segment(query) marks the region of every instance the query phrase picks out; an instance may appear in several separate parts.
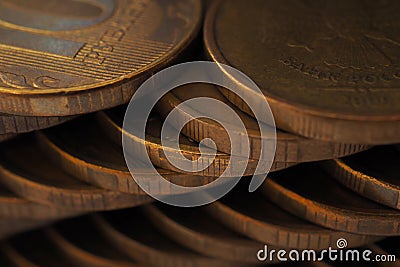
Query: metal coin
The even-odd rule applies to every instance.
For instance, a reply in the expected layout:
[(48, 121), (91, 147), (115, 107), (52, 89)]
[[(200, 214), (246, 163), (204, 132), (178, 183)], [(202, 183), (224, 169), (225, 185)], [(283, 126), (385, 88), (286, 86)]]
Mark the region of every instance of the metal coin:
[[(134, 180), (126, 165), (123, 153), (122, 148), (110, 140), (93, 117), (88, 117), (42, 132), (38, 134), (38, 140), (43, 150), (56, 165), (61, 167), (66, 172), (89, 184), (113, 191), (137, 195), (144, 195), (145, 193), (140, 188)], [(162, 169), (158, 169), (158, 173), (165, 179), (175, 184), (190, 187), (195, 187), (207, 184), (214, 180), (213, 178), (178, 173)], [(150, 187), (154, 194), (160, 195), (171, 194), (170, 188), (154, 187)], [(155, 181), (149, 180), (149, 184)], [(134, 175), (140, 175), (139, 172)]]
[[(297, 163), (322, 160), (324, 159), (337, 158), (356, 153), (365, 150), (368, 146), (362, 145), (344, 144), (320, 141), (308, 139), (278, 130), (277, 135), (276, 153), (274, 165), (272, 169), (277, 170), (289, 167)], [(250, 158), (257, 159), (260, 157), (260, 145), (261, 139), (258, 124), (256, 120), (243, 112), (229, 102), (218, 90), (215, 86), (207, 84), (193, 84), (177, 88), (173, 91), (162, 98), (157, 105), (157, 109), (163, 117), (166, 117), (171, 111), (175, 109), (179, 111), (179, 115), (183, 117), (191, 117), (191, 115), (181, 109), (177, 109), (177, 106), (190, 99), (200, 97), (207, 97), (219, 100), (231, 107), (243, 122), (247, 129), (247, 134), (251, 145)], [(230, 154), (231, 150), (231, 145), (229, 141), (229, 137), (224, 129), (220, 124), (208, 119), (197, 118), (186, 124), (181, 133), (198, 142), (206, 138), (211, 138), (217, 145), (219, 151)], [(200, 112), (208, 113), (207, 108)], [(226, 118), (228, 123), (230, 118)]]
[(299, 165), (299, 166), (283, 171), (279, 173), (271, 174), (269, 179), (267, 179), (263, 186), (264, 194), (273, 202), (294, 215), (327, 228), (359, 234), (387, 236), (400, 235), (400, 212), (386, 207), (361, 197), (347, 189), (342, 187), (337, 183), (318, 166), (308, 165)]
[(398, 166), (400, 158), (400, 153), (393, 147), (376, 147), (366, 152), (346, 158), (329, 161), (323, 163), (323, 167), (338, 181), (343, 185), (365, 197), (384, 205), (400, 210), (400, 179), (399, 181), (400, 170)]
[(9, 220), (17, 220), (24, 221), (28, 220), (47, 221), (73, 216), (80, 214), (75, 211), (53, 208), (30, 201), (20, 197), (12, 193), (5, 189), (2, 184), (0, 187), (0, 215), (1, 221), (8, 219)]
[(67, 1), (48, 0), (44, 5), (41, 0), (23, 1), (0, 0), (0, 7), (0, 83), (0, 112), (4, 113), (28, 116), (63, 116), (87, 113), (113, 107), (129, 101), (135, 89), (145, 77), (172, 62), (195, 37), (198, 30), (201, 17), (201, 3), (196, 0), (188, 0), (157, 1), (143, 0), (138, 1), (124, 0)]
[[(233, 1), (216, 1), (208, 12), (204, 28), (205, 40), (207, 51), (213, 60), (234, 66), (244, 72), (260, 86), (264, 96), (258, 94), (242, 86), (244, 92), (252, 98), (252, 108), (258, 108), (257, 102), (267, 99), (275, 117), (277, 127), (309, 138), (346, 143), (381, 144), (396, 143), (400, 142), (400, 92), (399, 43), (397, 39), (399, 32), (398, 14), (400, 10), (399, 1), (376, 1), (369, 3), (361, 1), (340, 1), (298, 2), (287, 0), (278, 2), (259, 0), (245, 1), (235, 0)], [(235, 95), (222, 90), (225, 95), (239, 107), (244, 108), (243, 101)]]
[(0, 180), (5, 186), (18, 195), (27, 199), (41, 204), (73, 211), (98, 211), (122, 208), (131, 207), (147, 203), (152, 200), (146, 196), (135, 196), (106, 190), (84, 183), (62, 171), (56, 166), (50, 163), (50, 159), (46, 157), (37, 144), (32, 136), (31, 135), (0, 145), (3, 152), (0, 156)]
[(43, 231), (37, 231), (33, 232), (25, 233), (12, 238), (3, 246), (4, 250), (8, 255), (9, 260), (18, 266), (28, 267), (29, 266), (34, 267), (32, 266), (50, 267), (54, 266), (67, 267), (79, 267), (80, 265), (75, 263), (62, 255), (62, 254), (45, 235)]
[(145, 266), (136, 262), (127, 256), (110, 243), (100, 231), (94, 226), (92, 221), (88, 217), (84, 217), (62, 222), (53, 227), (50, 227), (44, 230), (47, 236), (55, 247), (67, 258), (71, 261), (81, 266), (96, 267), (100, 266), (105, 267), (121, 266), (126, 267), (134, 267)]
[(246, 184), (241, 184), (221, 200), (205, 207), (205, 209), (209, 214), (227, 227), (243, 235), (268, 245), (285, 248), (322, 250), (327, 248), (336, 246), (336, 241), (340, 238), (346, 238), (350, 246), (355, 247), (371, 243), (382, 238), (341, 232), (328, 229), (310, 223), (290, 214), (264, 197), (259, 193), (248, 193)]
[[(201, 153), (199, 149), (199, 144), (181, 135), (179, 142), (180, 146), (180, 151), (172, 147), (163, 147), (161, 143), (161, 136), (162, 122), (159, 116), (153, 115), (147, 124), (147, 129), (146, 140), (142, 140), (132, 135), (127, 134), (127, 137), (132, 139), (135, 143), (139, 145), (144, 142), (147, 148), (148, 154), (150, 159), (154, 165), (160, 168), (177, 172), (188, 174), (189, 173), (174, 166), (165, 155), (164, 150), (167, 149), (174, 154), (179, 155), (181, 152), (188, 160), (196, 161), (202, 156), (204, 164), (209, 166), (200, 172), (192, 172), (189, 174), (210, 177), (218, 177), (222, 175), (229, 165), (230, 159), (230, 155), (220, 152), (216, 152), (215, 159), (213, 154)], [(126, 110), (122, 107), (109, 111), (99, 113), (99, 120), (109, 135), (117, 144), (121, 144), (122, 134), (126, 134), (122, 128), (122, 121)], [(258, 163), (258, 160), (249, 159), (251, 160), (243, 159), (243, 161), (248, 162), (247, 168), (245, 171), (244, 176), (248, 176), (253, 174)]]
[(255, 256), (260, 249), (264, 247), (264, 244), (257, 242), (231, 231), (222, 225), (205, 213), (200, 209), (183, 209), (158, 205), (148, 205), (142, 208), (150, 222), (161, 232), (173, 240), (184, 246), (204, 255), (229, 261), (235, 261), (251, 263), (260, 263)]
[(29, 231), (38, 228), (43, 227), (51, 223), (51, 221), (47, 221), (33, 220), (30, 219), (26, 220), (20, 220), (10, 219), (0, 218), (0, 239), (4, 239), (10, 237), (19, 233)]
[(206, 257), (196, 253), (172, 241), (167, 238), (148, 222), (144, 220), (144, 215), (136, 209), (134, 210), (114, 212), (95, 217), (96, 222), (101, 231), (112, 241), (115, 246), (137, 261), (141, 262), (145, 262), (152, 266), (183, 266), (181, 267), (190, 266), (243, 266), (243, 264), (239, 264)]
[(75, 118), (74, 116), (60, 117), (39, 117), (19, 116), (0, 114), (0, 135), (11, 134), (25, 133), (47, 128), (55, 126)]

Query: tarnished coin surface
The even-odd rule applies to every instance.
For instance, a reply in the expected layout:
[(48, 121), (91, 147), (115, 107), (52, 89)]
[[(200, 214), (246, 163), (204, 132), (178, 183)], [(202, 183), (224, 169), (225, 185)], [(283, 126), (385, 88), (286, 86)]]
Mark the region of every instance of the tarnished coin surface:
[[(8, 135), (12, 134), (25, 133), (43, 129), (52, 127), (70, 120), (76, 117), (75, 116), (55, 117), (45, 117), (23, 116), (19, 116), (3, 114), (0, 114), (0, 135)], [(0, 137), (1, 142), (1, 136)]]
[(385, 146), (383, 147), (377, 147), (365, 152), (349, 157), (324, 162), (322, 165), (335, 179), (345, 186), (365, 197), (382, 204), (396, 209), (400, 209), (400, 170), (399, 166), (400, 156), (400, 152), (392, 146)]
[(294, 215), (325, 227), (337, 230), (360, 234), (383, 236), (387, 236), (400, 235), (399, 222), (400, 224), (400, 212), (366, 199), (339, 185), (333, 178), (328, 175), (317, 165), (300, 165), (293, 168), (277, 173), (270, 175), (270, 179), (267, 179), (263, 186), (263, 191), (266, 197), (276, 204)]
[[(108, 111), (99, 113), (98, 117), (101, 124), (110, 137), (118, 144), (122, 144), (122, 134), (124, 134), (133, 141), (132, 151), (139, 150), (140, 143), (145, 143), (148, 153), (150, 159), (155, 166), (168, 170), (181, 173), (211, 177), (219, 177), (227, 170), (230, 160), (230, 155), (222, 152), (218, 152), (214, 155), (211, 150), (206, 147), (201, 151), (199, 144), (180, 134), (179, 142), (180, 146), (178, 150), (171, 146), (163, 146), (161, 139), (161, 130), (163, 126), (161, 118), (157, 115), (151, 116), (146, 128), (146, 141), (140, 138), (124, 131), (122, 127), (122, 122), (124, 117), (125, 111), (124, 107), (119, 107)], [(167, 150), (171, 153), (177, 155), (181, 153), (188, 159), (195, 161), (201, 158), (199, 165), (203, 164), (205, 168), (199, 172), (188, 172), (177, 167), (169, 161), (165, 154), (164, 150)], [(249, 162), (245, 171), (244, 176), (253, 175), (258, 163), (258, 160), (243, 158), (243, 162)], [(225, 177), (231, 177), (229, 172), (227, 172)]]
[(145, 218), (144, 214), (138, 209), (133, 210), (119, 211), (102, 215), (95, 215), (95, 222), (100, 229), (115, 246), (137, 261), (141, 262), (145, 262), (150, 266), (180, 266), (184, 267), (205, 266), (215, 267), (218, 266), (243, 266), (243, 264), (233, 262), (229, 262), (205, 256), (195, 252), (169, 239), (148, 222)]
[[(205, 25), (205, 41), (208, 53), (213, 60), (233, 66), (244, 72), (259, 85), (264, 95), (257, 94), (253, 91), (243, 86), (242, 90), (252, 97), (252, 108), (257, 108), (259, 102), (265, 97), (268, 101), (274, 114), (277, 127), (301, 135), (312, 138), (347, 143), (385, 144), (400, 142), (400, 62), (399, 21), (400, 3), (396, 1), (317, 1), (268, 1), (260, 0), (244, 1), (238, 0), (228, 1), (216, 1), (209, 10)], [(244, 108), (243, 101), (238, 97), (227, 90), (223, 90), (224, 94), (239, 107)]]
[(30, 219), (24, 220), (9, 219), (0, 217), (0, 239), (4, 239), (23, 232), (34, 230), (34, 229), (43, 227), (52, 223), (50, 221), (34, 220)]
[(334, 247), (337, 239), (344, 238), (349, 241), (349, 246), (355, 247), (365, 245), (380, 239), (373, 236), (348, 233), (333, 230), (325, 228), (303, 220), (296, 216), (294, 216), (264, 197), (260, 192), (252, 193), (248, 193), (246, 184), (242, 184), (222, 199), (204, 208), (209, 214), (227, 227), (237, 232), (250, 238), (269, 245), (284, 248), (323, 250), (330, 246)]
[(38, 266), (49, 266), (72, 267), (76, 267), (83, 266), (62, 255), (64, 254), (55, 246), (54, 246), (50, 239), (45, 236), (44, 232), (40, 231), (35, 231), (22, 234), (12, 238), (4, 244), (1, 248), (8, 257), (9, 260), (17, 266), (29, 267)]
[(109, 210), (125, 208), (145, 204), (151, 202), (150, 198), (146, 196), (136, 196), (102, 189), (83, 182), (61, 170), (58, 166), (52, 164), (50, 159), (41, 151), (39, 146), (34, 140), (32, 135), (27, 136), (2, 144), (0, 149), (5, 152), (0, 156), (0, 181), (11, 191), (18, 195), (31, 201), (63, 210), (80, 212)]
[[(38, 134), (38, 140), (43, 150), (56, 165), (61, 167), (64, 171), (85, 182), (101, 188), (119, 192), (137, 195), (142, 195), (146, 194), (136, 183), (126, 165), (122, 149), (123, 148), (110, 139), (93, 117), (88, 117), (45, 131)], [(192, 187), (206, 185), (215, 179), (212, 177), (196, 176), (192, 174), (185, 174), (163, 169), (157, 169), (158, 173), (165, 179), (175, 184), (183, 186)], [(153, 180), (147, 174), (149, 187), (155, 195), (163, 195), (171, 193), (171, 188), (158, 186), (152, 187), (150, 185), (157, 182), (155, 176)], [(135, 175), (140, 177), (141, 173), (138, 171)]]
[[(211, 138), (216, 144), (219, 151), (230, 154), (231, 152), (231, 145), (229, 137), (224, 127), (212, 119), (196, 118), (192, 115), (200, 112), (194, 109), (192, 114), (186, 110), (177, 108), (179, 105), (188, 100), (200, 97), (205, 97), (218, 100), (232, 108), (242, 121), (246, 128), (249, 141), (251, 145), (250, 158), (259, 160), (260, 156), (262, 139), (257, 121), (252, 117), (246, 114), (230, 103), (213, 85), (197, 83), (179, 87), (164, 96), (157, 105), (157, 110), (164, 118), (173, 110), (177, 110), (177, 114), (182, 118), (188, 117), (194, 119), (183, 127), (182, 133), (192, 139), (198, 142), (206, 138)], [(348, 144), (328, 142), (305, 138), (286, 132), (278, 130), (277, 135), (276, 152), (275, 159), (272, 171), (286, 168), (298, 163), (341, 157), (359, 152), (366, 149), (367, 145)], [(211, 107), (200, 111), (203, 113), (210, 116), (219, 110)], [(226, 117), (226, 122), (231, 123), (233, 118)]]
[(54, 208), (44, 205), (39, 204), (18, 196), (15, 194), (3, 188), (5, 186), (1, 185), (0, 192), (0, 220), (16, 220), (25, 221), (29, 220), (42, 221), (51, 221), (57, 219), (78, 215), (80, 213), (73, 211)]
[(201, 4), (198, 0), (182, 1), (143, 0), (137, 1), (125, 0), (65, 1), (51, 0), (44, 2), (40, 0), (0, 0), (0, 92), (0, 112), (19, 115), (38, 116), (61, 116), (87, 113), (115, 106), (127, 102), (130, 98), (141, 79), (172, 61), (196, 36), (201, 16)]
[(160, 231), (171, 239), (193, 250), (205, 255), (229, 261), (236, 261), (256, 264), (259, 260), (254, 255), (264, 246), (262, 243), (252, 240), (232, 231), (224, 226), (200, 209), (191, 209), (179, 208), (157, 205), (148, 205), (142, 208), (150, 222)]
[(83, 217), (58, 223), (55, 227), (50, 227), (44, 230), (47, 236), (55, 247), (60, 251), (62, 255), (74, 262), (82, 266), (95, 267), (101, 266), (108, 267), (116, 266), (135, 267), (146, 266), (136, 262), (114, 246), (111, 243), (100, 230), (95, 227), (92, 220), (88, 217)]

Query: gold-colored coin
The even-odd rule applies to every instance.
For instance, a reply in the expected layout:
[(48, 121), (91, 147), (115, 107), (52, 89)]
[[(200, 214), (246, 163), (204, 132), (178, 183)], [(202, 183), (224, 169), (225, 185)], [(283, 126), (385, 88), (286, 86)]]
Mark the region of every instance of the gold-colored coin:
[[(228, 101), (214, 85), (196, 83), (180, 87), (165, 95), (157, 104), (157, 109), (162, 116), (166, 117), (173, 110), (177, 111), (177, 115), (181, 118), (194, 118), (182, 128), (182, 133), (192, 139), (198, 142), (206, 138), (211, 138), (215, 143), (219, 151), (229, 154), (231, 153), (231, 146), (230, 139), (224, 127), (220, 124), (213, 120), (200, 118), (195, 118), (192, 114), (198, 113), (199, 111), (188, 112), (188, 109), (182, 109), (178, 108), (179, 105), (188, 100), (200, 97), (206, 97), (218, 100), (228, 105), (237, 114), (244, 124), (246, 128), (249, 141), (251, 145), (250, 158), (259, 160), (260, 156), (262, 139), (257, 121), (252, 117), (244, 113)], [(277, 135), (276, 151), (274, 163), (272, 171), (286, 168), (298, 163), (323, 160), (324, 159), (338, 158), (365, 150), (367, 146), (363, 145), (334, 143), (305, 138), (282, 131), (278, 130)], [(210, 116), (212, 112), (219, 112), (210, 108), (210, 111), (206, 110), (200, 111)], [(232, 118), (226, 117), (224, 121), (233, 125)]]
[[(51, 223), (51, 221), (45, 221), (26, 219), (28, 220), (20, 220), (10, 219), (0, 218), (0, 239), (5, 239), (19, 233), (28, 231), (33, 230), (37, 228), (43, 227)], [(1, 265), (1, 261), (0, 260), (0, 265), (3, 266), (9, 266), (7, 265)]]
[(90, 217), (83, 217), (59, 223), (55, 226), (44, 230), (47, 236), (55, 247), (62, 252), (63, 256), (77, 263), (81, 266), (90, 267), (97, 267), (101, 266), (108, 267), (116, 266), (133, 267), (145, 267), (147, 264), (141, 264), (130, 258), (120, 250), (116, 248), (94, 224)]
[(243, 263), (223, 261), (219, 259), (208, 257), (193, 251), (171, 240), (159, 231), (145, 218), (145, 214), (139, 209), (132, 209), (130, 210), (112, 212), (101, 215), (95, 215), (94, 218), (97, 225), (101, 230), (113, 244), (115, 246), (135, 260), (146, 263), (150, 266), (177, 266), (188, 267), (201, 266), (216, 267), (243, 266)]
[(5, 186), (1, 185), (0, 190), (0, 220), (3, 221), (7, 219), (9, 220), (22, 221), (27, 221), (31, 220), (38, 221), (53, 221), (57, 219), (69, 217), (76, 216), (80, 213), (74, 211), (54, 208), (36, 203), (20, 197), (13, 193), (3, 188)]
[(392, 146), (375, 147), (368, 151), (349, 157), (324, 162), (323, 167), (330, 173), (332, 173), (334, 178), (339, 182), (348, 188), (367, 198), (392, 208), (400, 210), (400, 173), (398, 165), (400, 158), (400, 153)]
[(49, 0), (45, 2), (38, 0), (0, 0), (0, 112), (20, 115), (37, 116), (61, 116), (87, 113), (115, 106), (129, 101), (138, 83), (151, 73), (171, 62), (190, 42), (196, 36), (201, 16), (201, 3), (196, 0), (174, 0), (170, 1), (154, 0), (101, 0), (65, 1)]
[(87, 184), (64, 172), (57, 166), (51, 163), (50, 159), (41, 151), (39, 146), (31, 134), (2, 144), (0, 148), (3, 152), (0, 156), (0, 181), (11, 191), (17, 195), (31, 201), (62, 210), (79, 212), (100, 211), (132, 207), (145, 204), (153, 201), (147, 196), (137, 196), (106, 190)]
[[(250, 2), (238, 0), (228, 1), (219, 1), (209, 10), (205, 25), (205, 42), (209, 55), (216, 61), (232, 65), (245, 73), (259, 85), (264, 95), (260, 95), (243, 86), (243, 91), (253, 99), (252, 108), (257, 108), (257, 102), (268, 100), (275, 117), (277, 127), (310, 138), (347, 143), (383, 144), (400, 142), (400, 58), (399, 21), (400, 3), (396, 1), (317, 1), (276, 1), (254, 0)], [(243, 100), (223, 89), (224, 94), (239, 107), (244, 108)]]
[[(215, 155), (208, 151), (201, 152), (199, 148), (199, 144), (181, 135), (179, 140), (180, 148), (178, 149), (171, 146), (163, 146), (161, 139), (161, 130), (163, 125), (159, 116), (155, 115), (151, 116), (146, 129), (146, 141), (140, 138), (124, 131), (122, 127), (122, 122), (124, 117), (125, 111), (124, 107), (119, 107), (112, 110), (104, 112), (99, 112), (98, 117), (100, 122), (109, 136), (118, 144), (121, 145), (122, 134), (126, 134), (127, 138), (130, 138), (132, 146), (132, 151), (140, 151), (140, 146), (144, 143), (148, 152), (148, 155), (152, 163), (156, 166), (163, 169), (185, 174), (196, 175), (207, 177), (219, 177), (226, 171), (229, 165), (231, 156), (229, 154), (218, 152)], [(199, 172), (188, 172), (177, 167), (171, 163), (165, 154), (165, 149), (176, 155), (182, 154), (189, 160), (196, 161), (202, 158), (202, 162), (198, 163), (208, 167)], [(243, 161), (248, 163), (244, 176), (248, 176), (253, 175), (258, 164), (258, 160), (252, 159), (248, 160), (244, 158)], [(287, 167), (287, 164), (275, 164), (271, 167), (271, 171), (275, 171)], [(232, 177), (231, 173), (227, 172), (225, 177)]]
[[(75, 118), (75, 116), (53, 117), (45, 117), (23, 116), (19, 116), (3, 114), (0, 114), (0, 135), (18, 134), (19, 133), (25, 133), (43, 129), (58, 125), (65, 122)], [(0, 142), (3, 137), (0, 136)]]
[(81, 265), (64, 256), (62, 251), (58, 249), (44, 233), (43, 231), (35, 231), (26, 233), (16, 236), (5, 242), (5, 243), (0, 249), (4, 251), (8, 257), (9, 260), (17, 266), (31, 267), (46, 266), (73, 267), (80, 267)]
[[(349, 246), (356, 247), (365, 245), (381, 239), (382, 238), (366, 235), (354, 234), (343, 231), (337, 231), (325, 228), (306, 221), (294, 216), (282, 209), (266, 198), (259, 192), (252, 193), (248, 192), (248, 183), (242, 182), (227, 195), (219, 201), (215, 202), (204, 208), (209, 214), (230, 229), (259, 242), (280, 248), (309, 249), (322, 250), (328, 247), (334, 247), (337, 239), (344, 238), (349, 241)], [(296, 179), (301, 183), (302, 179)]]
[[(90, 116), (38, 133), (38, 140), (43, 150), (55, 164), (71, 175), (89, 184), (113, 191), (137, 195), (144, 195), (146, 194), (138, 185), (133, 178), (126, 164), (123, 153), (122, 147), (118, 145), (105, 134), (102, 129), (93, 117)], [(215, 179), (211, 177), (197, 176), (190, 174), (184, 174), (162, 169), (157, 169), (158, 173), (165, 179), (175, 184), (190, 187), (201, 186), (209, 183)], [(156, 177), (152, 178), (147, 176), (148, 187), (151, 188), (153, 194), (161, 195), (170, 194), (172, 189), (169, 186), (165, 187), (158, 186), (154, 188), (150, 185), (155, 182)], [(136, 171), (136, 177), (140, 177), (140, 172)]]
[(236, 261), (251, 264), (255, 264), (259, 263), (257, 258), (253, 256), (264, 246), (261, 242), (255, 241), (243, 236), (228, 229), (207, 214), (201, 209), (190, 209), (180, 208), (158, 205), (146, 205), (143, 209), (148, 219), (159, 231), (167, 236), (172, 240), (201, 254), (228, 261)]
[(400, 225), (400, 212), (398, 211), (376, 203), (368, 199), (361, 197), (353, 192), (341, 186), (337, 183), (317, 165), (308, 164), (310, 165), (300, 165), (278, 173), (271, 174), (269, 178), (265, 182), (263, 186), (263, 191), (270, 200), (277, 205), (296, 216), (322, 226), (335, 230), (367, 235), (386, 236), (396, 236), (400, 234), (399, 223)]

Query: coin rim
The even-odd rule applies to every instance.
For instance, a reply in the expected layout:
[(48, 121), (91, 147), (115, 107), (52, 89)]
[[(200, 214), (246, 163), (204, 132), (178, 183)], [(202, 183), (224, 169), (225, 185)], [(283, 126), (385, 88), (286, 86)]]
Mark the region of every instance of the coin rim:
[[(202, 19), (202, 3), (198, 0), (192, 1), (193, 7), (191, 10), (198, 16), (193, 16), (194, 20), (190, 27), (186, 30), (186, 34), (174, 45), (172, 49), (158, 59), (135, 72), (120, 76), (120, 77), (106, 81), (90, 85), (77, 86), (73, 87), (41, 90), (21, 89), (12, 89), (0, 86), (0, 94), (9, 95), (45, 96), (61, 93), (74, 93), (91, 90), (102, 89), (107, 89), (107, 88), (125, 80), (135, 80), (141, 78), (146, 73), (153, 70), (161, 68), (168, 64), (194, 40), (200, 28)], [(187, 3), (185, 0), (183, 3)]]
[[(287, 99), (272, 94), (264, 95), (273, 110), (288, 111), (293, 112), (292, 119), (297, 117), (306, 116), (316, 116), (322, 118), (330, 118), (335, 119), (365, 121), (363, 120), (383, 122), (400, 121), (400, 114), (394, 114), (389, 116), (385, 115), (361, 115), (346, 113), (341, 113), (329, 111), (325, 111), (322, 109), (303, 104), (296, 103)], [(231, 66), (231, 64), (224, 56), (216, 41), (214, 25), (217, 18), (218, 11), (221, 5), (226, 0), (216, 0), (211, 5), (206, 14), (203, 29), (203, 34), (206, 51), (214, 62), (225, 64)], [(312, 118), (308, 119), (312, 121)]]

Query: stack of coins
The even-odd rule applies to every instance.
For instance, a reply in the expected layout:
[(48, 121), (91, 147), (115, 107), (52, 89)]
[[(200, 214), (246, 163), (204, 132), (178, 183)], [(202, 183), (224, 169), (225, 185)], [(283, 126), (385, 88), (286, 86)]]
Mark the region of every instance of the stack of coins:
[[(222, 0), (209, 1), (185, 0), (93, 0), (87, 1), (29, 0), (0, 0), (0, 240), (0, 266), (251, 266), (265, 264), (335, 266), (351, 264), (322, 256), (326, 249), (370, 251), (372, 256), (386, 257), (392, 266), (398, 266), (400, 226), (400, 182), (397, 178), (400, 136), (400, 41), (398, 37), (400, 4), (396, 1), (310, 1)], [(178, 63), (198, 60), (216, 62), (222, 72), (227, 65), (239, 70), (254, 81), (261, 91), (255, 92), (231, 76), (229, 81), (236, 84), (241, 96), (224, 87), (203, 83), (186, 84), (170, 91), (157, 102), (147, 122), (144, 138), (126, 131), (124, 118), (127, 113), (127, 104), (146, 80), (159, 71)], [(132, 173), (126, 158), (125, 139), (138, 151), (142, 145), (156, 170), (167, 182), (184, 187), (205, 187), (220, 179), (232, 180), (238, 178), (226, 174), (234, 154), (225, 125), (234, 125), (238, 119), (243, 123), (250, 149), (242, 179), (229, 193), (207, 205), (191, 208), (182, 208), (160, 203), (147, 194), (169, 197), (174, 191), (149, 178), (146, 188), (136, 182), (139, 177), (148, 177), (147, 170)], [(276, 128), (276, 151), (268, 176), (255, 193), (248, 192), (250, 181), (266, 152), (261, 144), (267, 141), (259, 126)], [(182, 108), (182, 104), (199, 97), (221, 102), (236, 115), (219, 121), (208, 118), (219, 111), (211, 105), (199, 108)], [(273, 251), (314, 252), (321, 260), (294, 259), (290, 264), (267, 252)], [(163, 142), (163, 124), (173, 111), (176, 120), (170, 126), (179, 130), (178, 147)], [(170, 154), (182, 156), (197, 166), (205, 162), (206, 167), (194, 172), (182, 169), (171, 161)], [(269, 104), (275, 121), (257, 117), (265, 101)], [(213, 154), (208, 149), (206, 140), (212, 140), (217, 152)]]

